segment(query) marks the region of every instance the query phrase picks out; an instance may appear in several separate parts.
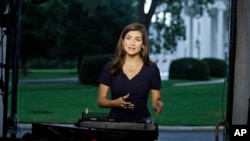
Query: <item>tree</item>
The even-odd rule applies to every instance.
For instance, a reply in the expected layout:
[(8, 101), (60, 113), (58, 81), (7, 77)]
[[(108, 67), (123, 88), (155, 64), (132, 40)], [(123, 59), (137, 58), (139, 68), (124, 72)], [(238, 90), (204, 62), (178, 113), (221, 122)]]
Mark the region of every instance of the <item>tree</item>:
[[(129, 23), (135, 21), (135, 12), (136, 8), (133, 4), (134, 0), (119, 1), (115, 0), (94, 0), (90, 1), (86, 0), (59, 0), (47, 1), (44, 3), (37, 5), (32, 4), (29, 0), (22, 0), (21, 25), (21, 41), (20, 54), (23, 71), (28, 67), (26, 65), (29, 59), (43, 57), (47, 59), (56, 59), (61, 61), (67, 59), (77, 59), (78, 69), (84, 56), (96, 54), (104, 54), (113, 53), (115, 47), (121, 31), (124, 26)], [(127, 11), (131, 12), (128, 15)]]
[[(155, 40), (151, 40), (151, 44), (153, 44), (156, 48), (156, 52), (160, 52), (160, 50), (162, 47), (167, 50), (172, 51), (174, 51), (176, 47), (178, 39), (185, 39), (185, 27), (184, 22), (180, 14), (185, 7), (193, 10), (194, 15), (201, 15), (204, 8), (206, 8), (209, 3), (213, 3), (215, 1), (213, 0), (152, 0), (150, 6), (148, 14), (144, 12), (144, 8), (146, 0), (137, 0), (138, 17), (138, 21), (146, 26), (147, 30), (148, 30), (151, 25), (155, 28), (158, 34), (157, 38)], [(158, 13), (156, 12), (162, 12), (163, 16), (163, 19), (159, 19), (156, 15), (156, 22), (152, 24), (151, 20), (154, 14), (157, 15)], [(166, 25), (165, 20), (166, 22), (166, 16), (164, 16), (170, 13), (171, 15), (170, 25)], [(161, 11), (156, 11), (156, 8), (161, 8)]]
[(20, 51), (19, 51), (22, 69), (24, 76), (27, 72), (27, 64), (29, 59), (42, 57), (47, 58), (53, 58), (53, 53), (50, 52), (56, 52), (55, 47), (61, 45), (61, 37), (63, 33), (63, 29), (62, 22), (65, 9), (63, 3), (59, 0), (48, 1), (48, 2), (38, 5), (32, 4), (30, 0), (23, 0), (21, 6), (21, 19), (20, 24), (21, 22), (20, 37)]
[[(120, 1), (114, 0), (101, 0), (85, 1), (78, 0), (74, 1), (69, 1), (68, 4), (67, 20), (65, 20), (65, 33), (63, 37), (63, 48), (60, 55), (64, 58), (66, 57), (69, 58), (75, 57), (77, 60), (77, 66), (78, 71), (83, 60), (84, 56), (96, 54), (108, 54), (113, 53), (120, 33), (123, 27), (127, 24), (135, 20), (134, 12), (136, 7), (133, 6), (133, 0)], [(131, 12), (131, 14), (127, 14), (127, 10)]]

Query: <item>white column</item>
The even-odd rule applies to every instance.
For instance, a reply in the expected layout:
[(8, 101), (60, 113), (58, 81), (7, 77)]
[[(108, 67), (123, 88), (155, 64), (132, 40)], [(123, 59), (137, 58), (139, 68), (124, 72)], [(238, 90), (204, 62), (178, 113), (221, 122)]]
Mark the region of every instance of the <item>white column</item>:
[(177, 48), (177, 56), (174, 57), (180, 58), (185, 57), (189, 57), (191, 53), (190, 54), (191, 50), (190, 52), (191, 48), (190, 50), (191, 43), (190, 36), (192, 31), (191, 30), (191, 19), (190, 15), (187, 14), (183, 16), (185, 18), (184, 23), (185, 21), (186, 30), (185, 35), (186, 33), (185, 37), (186, 35), (186, 40), (182, 42), (178, 42), (178, 47), (180, 48)]
[(218, 9), (217, 22), (217, 48), (216, 57), (222, 59), (224, 59), (225, 54), (224, 53), (224, 45), (223, 30), (223, 25), (224, 15), (223, 13), (225, 9), (225, 6), (222, 1), (218, 1), (217, 4)]
[(211, 53), (211, 44), (212, 46), (211, 42), (214, 41), (210, 38), (211, 36), (212, 31), (211, 24), (211, 18), (208, 14), (207, 12), (204, 12), (201, 22), (200, 31), (201, 31), (200, 40), (200, 48), (201, 58), (211, 57), (212, 56)]
[(194, 49), (192, 48), (194, 48), (193, 45), (193, 18), (191, 15), (189, 18), (189, 36), (188, 34), (189, 38), (189, 56), (187, 57), (193, 57), (194, 52), (193, 54)]
[(185, 57), (192, 57), (193, 55), (193, 18), (194, 12), (192, 8), (188, 7), (185, 8), (185, 13), (184, 17), (187, 17), (185, 18), (186, 24), (186, 38), (187, 36), (186, 40), (187, 50), (186, 49), (187, 53), (186, 55), (185, 53)]

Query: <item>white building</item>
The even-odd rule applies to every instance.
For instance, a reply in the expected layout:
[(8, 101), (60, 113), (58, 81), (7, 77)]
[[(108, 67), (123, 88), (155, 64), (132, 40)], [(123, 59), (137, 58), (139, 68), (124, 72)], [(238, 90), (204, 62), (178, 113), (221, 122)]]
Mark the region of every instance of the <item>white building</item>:
[[(150, 55), (151, 61), (156, 61), (159, 67), (163, 79), (166, 79), (168, 75), (169, 66), (172, 60), (185, 57), (189, 57), (201, 59), (208, 57), (211, 57), (226, 60), (228, 55), (229, 49), (229, 21), (230, 13), (228, 9), (229, 1), (227, 0), (216, 0), (214, 4), (209, 6), (209, 10), (204, 10), (203, 15), (199, 17), (192, 13), (192, 9), (188, 8), (184, 8), (182, 15), (185, 23), (186, 33), (186, 40), (179, 41), (175, 52), (171, 53), (168, 51), (164, 50), (159, 54), (154, 54)], [(154, 29), (149, 30), (150, 35), (154, 35)]]

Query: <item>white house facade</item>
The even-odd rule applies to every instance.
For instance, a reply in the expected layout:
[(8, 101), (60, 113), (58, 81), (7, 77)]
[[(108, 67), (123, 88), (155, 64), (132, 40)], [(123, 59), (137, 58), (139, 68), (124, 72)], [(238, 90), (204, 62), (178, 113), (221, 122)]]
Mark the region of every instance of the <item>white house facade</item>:
[[(218, 59), (227, 60), (229, 49), (229, 25), (230, 27), (229, 20), (230, 14), (228, 9), (229, 1), (227, 0), (216, 0), (214, 4), (209, 5), (209, 10), (204, 10), (202, 16), (195, 16), (189, 8), (185, 8), (182, 12), (182, 16), (184, 20), (186, 31), (186, 40), (182, 40), (177, 43), (176, 51), (170, 53), (169, 51), (163, 50), (158, 54), (151, 54), (150, 57), (151, 61), (156, 61), (161, 73), (162, 79), (167, 79), (168, 75), (168, 72), (171, 61), (180, 58), (189, 57), (201, 59), (209, 57), (218, 58)], [(149, 33), (154, 36), (155, 29), (150, 28)]]

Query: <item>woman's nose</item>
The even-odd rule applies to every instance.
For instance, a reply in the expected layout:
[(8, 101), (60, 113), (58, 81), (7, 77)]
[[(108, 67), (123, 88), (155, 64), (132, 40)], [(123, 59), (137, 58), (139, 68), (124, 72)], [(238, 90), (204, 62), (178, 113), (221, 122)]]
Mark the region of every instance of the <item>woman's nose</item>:
[(135, 44), (135, 41), (133, 40), (131, 40), (130, 44), (133, 45)]

